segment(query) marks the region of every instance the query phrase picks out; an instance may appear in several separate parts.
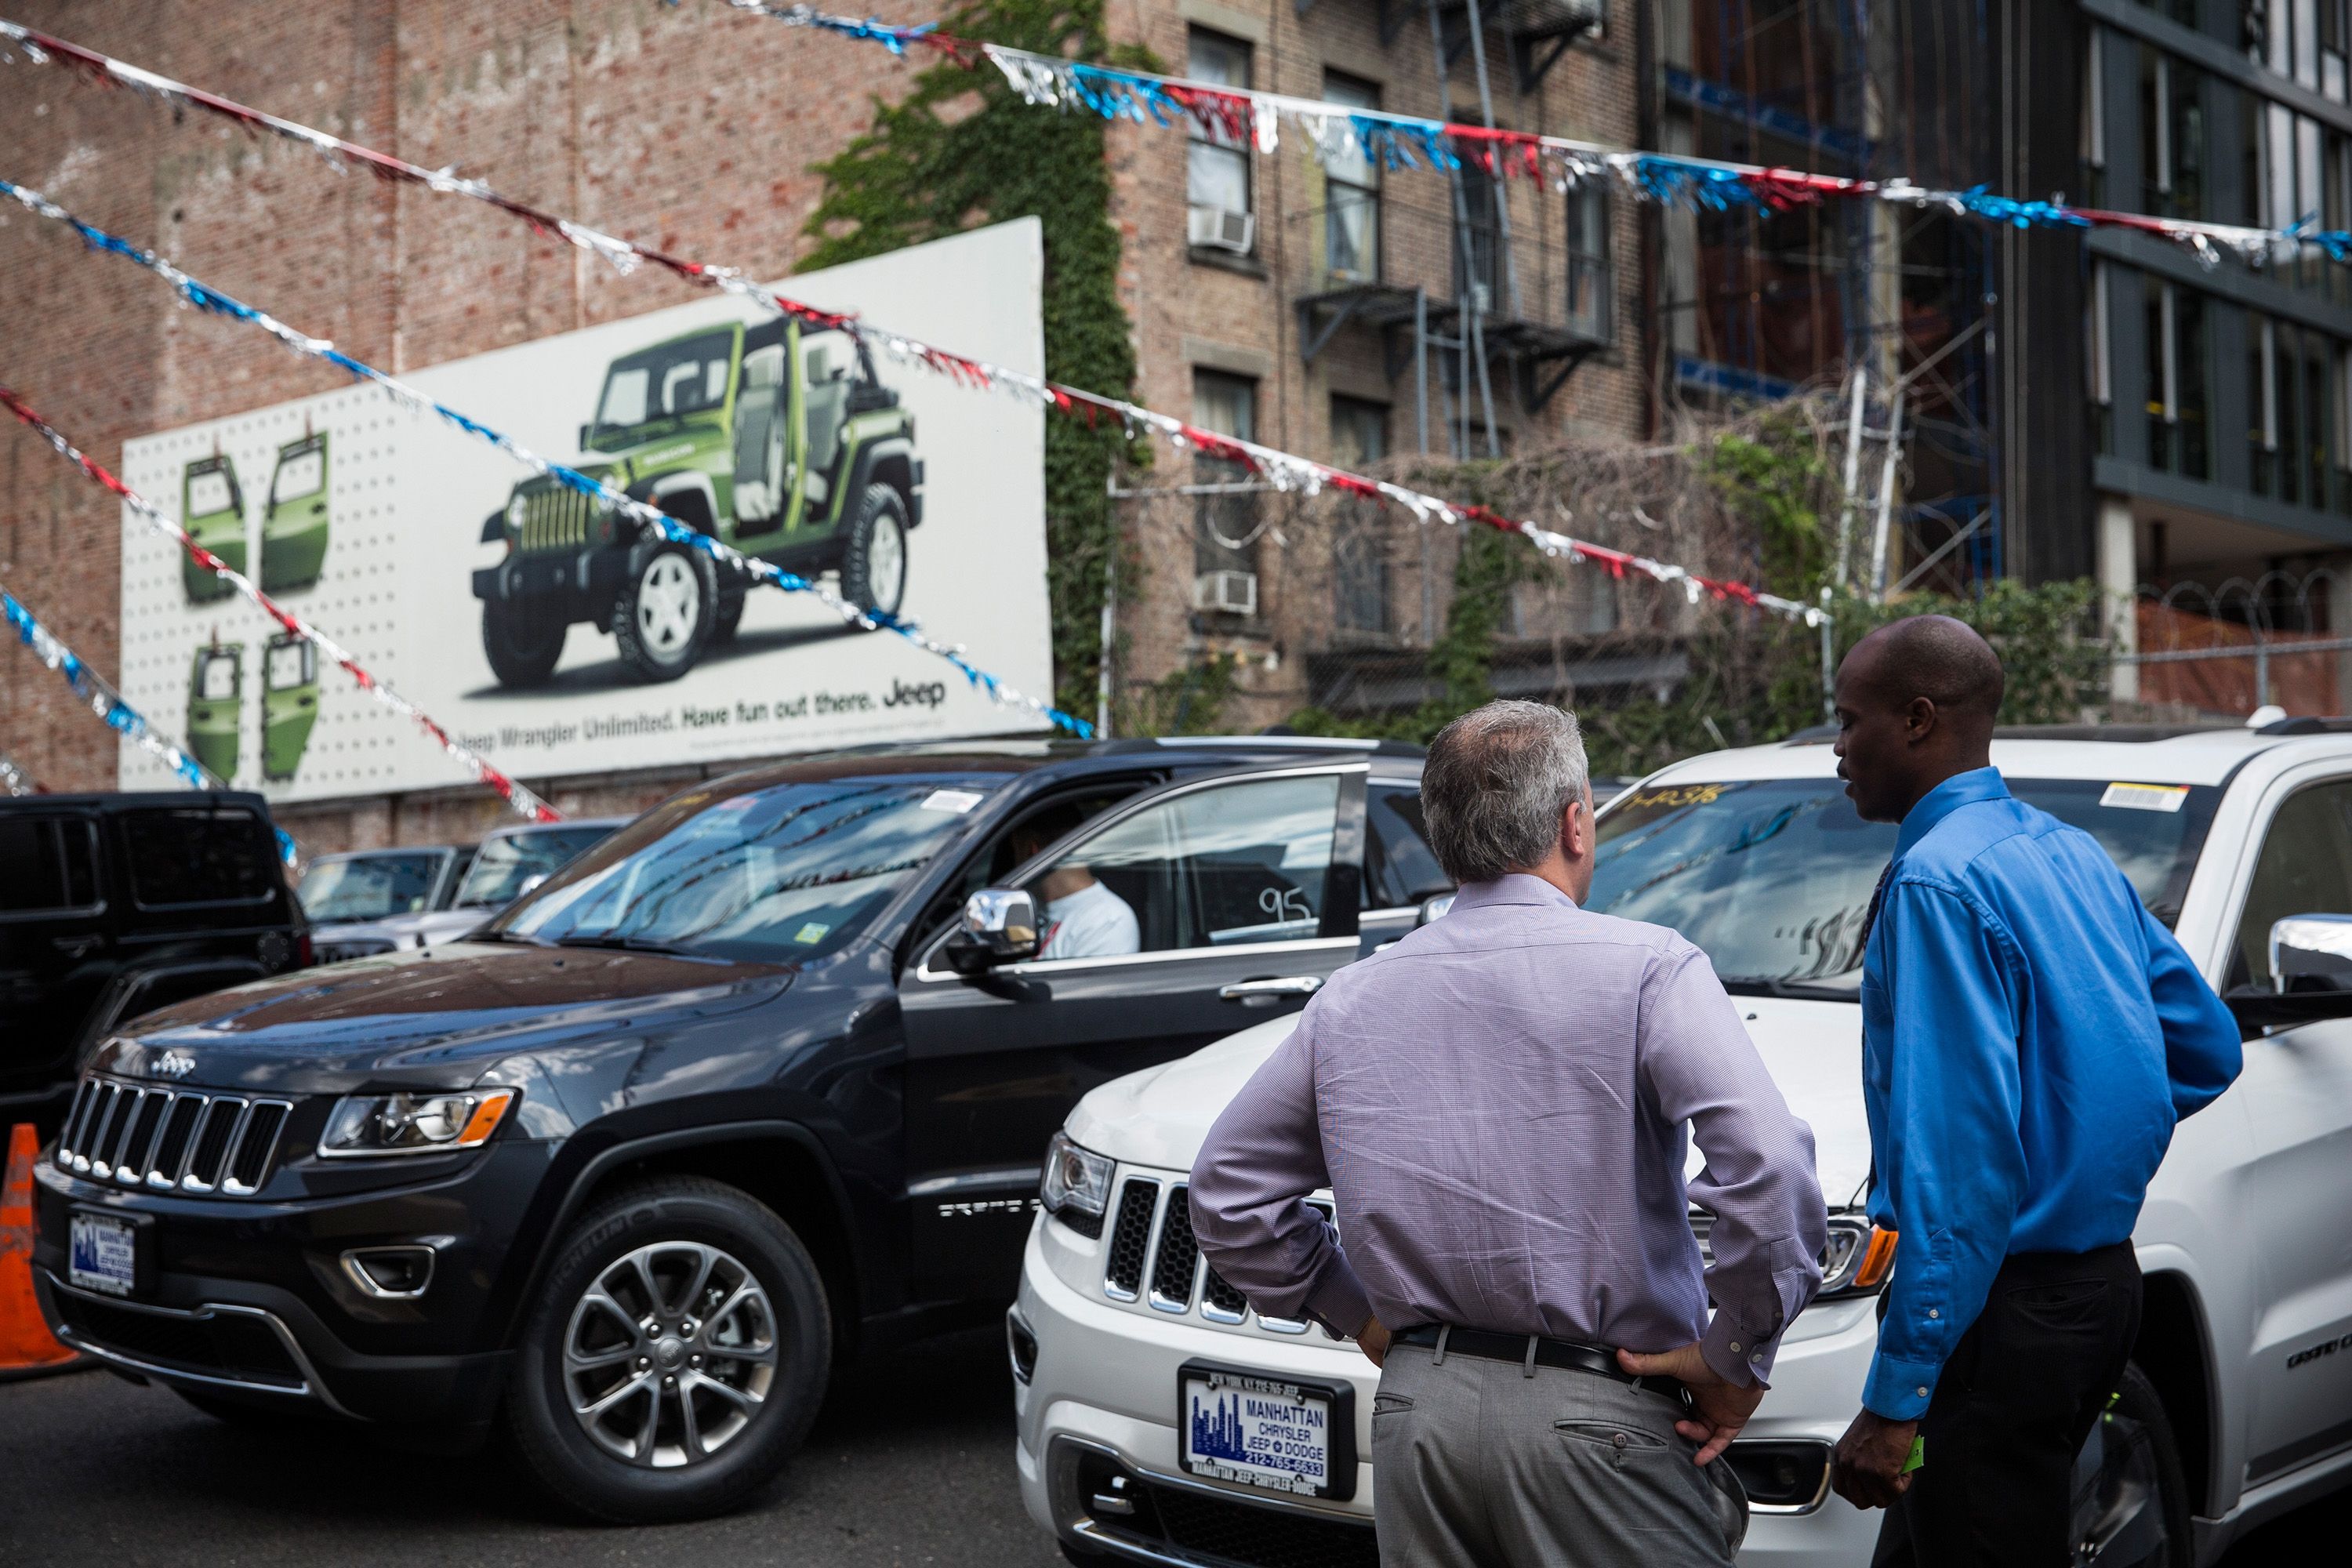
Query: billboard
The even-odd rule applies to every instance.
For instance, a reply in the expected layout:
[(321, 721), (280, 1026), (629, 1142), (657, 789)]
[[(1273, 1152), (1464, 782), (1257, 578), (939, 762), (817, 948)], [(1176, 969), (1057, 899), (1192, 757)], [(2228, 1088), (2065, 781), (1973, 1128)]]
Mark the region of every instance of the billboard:
[[(541, 777), (1035, 728), (1035, 715), (992, 703), (947, 664), (897, 637), (851, 627), (814, 596), (749, 586), (699, 552), (658, 541), (471, 437), (358, 386), (125, 442), (123, 476), (212, 551), (255, 579), (505, 773)], [(1041, 410), (864, 351), (852, 335), (782, 320), (735, 296), (721, 296), (459, 360), (404, 377), (438, 401), (861, 605), (908, 617), (1020, 689), (1050, 691)], [(469, 776), (409, 721), (390, 712), (125, 510), (121, 577), (123, 693), (221, 777), (288, 801), (438, 787)], [(1025, 219), (788, 280), (778, 290), (1031, 374), (1043, 374), (1040, 228)], [(124, 787), (169, 784), (152, 758), (125, 753)]]

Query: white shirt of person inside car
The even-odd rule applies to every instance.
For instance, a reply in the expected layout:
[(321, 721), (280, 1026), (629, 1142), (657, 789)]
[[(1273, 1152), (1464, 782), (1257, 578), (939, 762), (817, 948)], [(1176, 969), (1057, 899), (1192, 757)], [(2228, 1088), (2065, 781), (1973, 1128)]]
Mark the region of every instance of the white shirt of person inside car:
[[(1139, 922), (1132, 908), (1081, 866), (1065, 865), (1046, 879), (1040, 958), (1048, 960), (1136, 953), (1140, 946)], [(1084, 885), (1066, 892), (1052, 885), (1075, 872), (1085, 876)]]

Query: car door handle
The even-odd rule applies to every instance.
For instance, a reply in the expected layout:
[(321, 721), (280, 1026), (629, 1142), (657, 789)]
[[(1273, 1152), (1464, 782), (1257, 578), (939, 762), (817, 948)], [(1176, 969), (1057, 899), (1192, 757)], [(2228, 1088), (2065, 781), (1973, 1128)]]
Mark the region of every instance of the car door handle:
[(1266, 1006), (1288, 997), (1307, 997), (1318, 992), (1324, 982), (1320, 976), (1305, 975), (1247, 980), (1224, 985), (1219, 991), (1220, 999), (1240, 1002), (1248, 1006)]

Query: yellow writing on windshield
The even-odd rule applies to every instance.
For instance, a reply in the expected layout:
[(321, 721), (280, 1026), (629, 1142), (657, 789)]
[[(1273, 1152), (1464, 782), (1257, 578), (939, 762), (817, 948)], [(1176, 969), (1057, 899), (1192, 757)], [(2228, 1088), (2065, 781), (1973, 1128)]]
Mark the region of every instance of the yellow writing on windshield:
[(1635, 795), (1624, 804), (1629, 807), (1675, 807), (1711, 804), (1734, 786), (1727, 783), (1665, 786)]

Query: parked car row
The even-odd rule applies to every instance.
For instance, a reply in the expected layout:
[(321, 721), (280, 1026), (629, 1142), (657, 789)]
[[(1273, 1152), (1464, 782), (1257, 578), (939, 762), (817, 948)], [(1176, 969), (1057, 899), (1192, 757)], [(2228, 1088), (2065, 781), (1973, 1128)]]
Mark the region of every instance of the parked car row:
[(314, 860), (299, 884), (299, 898), (313, 925), (318, 961), (334, 963), (454, 940), (478, 929), (490, 916), (630, 820), (625, 816), (516, 825), (495, 829), (478, 845), (391, 847), (322, 856)]
[[(799, 1441), (841, 1360), (1003, 1313), (1018, 1408), (1018, 1480), (1031, 1512), (1073, 1560), (1221, 1564), (1371, 1562), (1370, 1363), (1316, 1326), (1262, 1318), (1203, 1261), (1191, 1234), (1186, 1176), (1205, 1129), (1331, 972), (1443, 913), (1450, 889), (1421, 832), (1418, 752), (1370, 743), (1261, 739), (891, 747), (809, 758), (695, 785), (594, 845), (473, 931), (186, 1001), (91, 1039), (62, 1131), (37, 1166), (37, 1288), (59, 1334), (111, 1365), (242, 1420), (332, 1414), (448, 1447), (501, 1435), (553, 1496), (614, 1521), (679, 1519), (721, 1510), (770, 1479)], [(2352, 965), (2329, 964), (2304, 916), (2352, 916), (2352, 735), (2271, 730), (2004, 737), (1995, 756), (2021, 795), (2095, 834), (2246, 1021), (2247, 1073), (2218, 1107), (2182, 1128), (2140, 1226), (2148, 1313), (2134, 1370), (2080, 1464), (2082, 1562), (2189, 1563), (2352, 1470), (2352, 1358), (2318, 1352), (2352, 1331)], [(1789, 1334), (1771, 1394), (1730, 1458), (1756, 1503), (1748, 1559), (1866, 1562), (1874, 1521), (1826, 1492), (1828, 1447), (1856, 1407), (1894, 1245), (1860, 1211), (1868, 1168), (1856, 1046), (1860, 922), (1893, 831), (1860, 822), (1836, 785), (1828, 746), (1799, 740), (1683, 763), (1618, 795), (1604, 810), (1594, 907), (1676, 926), (1710, 954), (1792, 1107), (1813, 1125), (1831, 1220), (1822, 1296)], [(1202, 1401), (1246, 1378), (1326, 1414), (1316, 1465), (1245, 1465), (1201, 1451)], [(430, 903), (446, 867), (408, 883)]]

